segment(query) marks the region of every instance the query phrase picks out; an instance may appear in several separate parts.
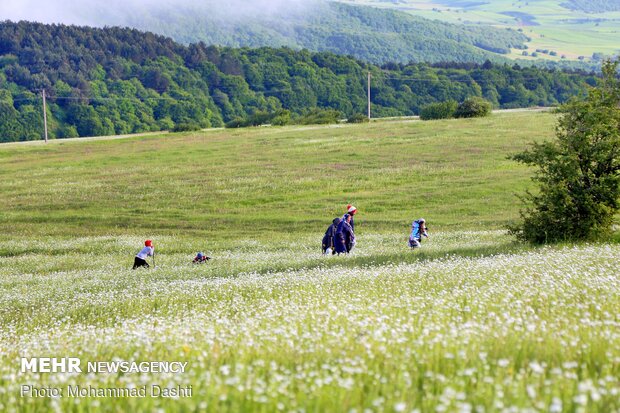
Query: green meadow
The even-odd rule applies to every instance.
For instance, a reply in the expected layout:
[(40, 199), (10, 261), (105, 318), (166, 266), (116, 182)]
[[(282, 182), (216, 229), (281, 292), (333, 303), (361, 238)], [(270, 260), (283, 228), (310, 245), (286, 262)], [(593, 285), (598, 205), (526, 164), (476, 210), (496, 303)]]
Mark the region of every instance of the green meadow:
[[(620, 411), (620, 246), (617, 239), (599, 243), (533, 247), (519, 243), (506, 233), (505, 225), (519, 217), (518, 194), (535, 187), (529, 179), (533, 171), (506, 158), (532, 142), (553, 138), (556, 115), (549, 112), (521, 111), (497, 113), (487, 118), (436, 121), (398, 120), (355, 125), (269, 127), (113, 138), (63, 140), (0, 145), (0, 361), (0, 410), (12, 412), (68, 411), (321, 412)], [(78, 357), (82, 362), (143, 361), (187, 362), (184, 372), (106, 372), (40, 373), (20, 371), (22, 357)], [(343, 214), (346, 203), (355, 204), (357, 245), (349, 256), (321, 256), (319, 241), (333, 218)], [(426, 217), (432, 237), (417, 250), (409, 250), (406, 241), (412, 219)], [(133, 258), (148, 237), (156, 245), (155, 267), (131, 271)], [(73, 389), (146, 389), (141, 397), (74, 396)], [(214, 258), (203, 266), (190, 264), (198, 250)], [(153, 394), (153, 387), (184, 389), (185, 394)]]
[(56, 141), (0, 147), (0, 162), (3, 178), (0, 183), (2, 192), (0, 226), (4, 234), (79, 236), (119, 234), (196, 234), (214, 238), (271, 237), (271, 233), (316, 233), (350, 202), (360, 206), (360, 231), (386, 232), (405, 231), (414, 217), (424, 214), (436, 229), (497, 229), (518, 216), (515, 194), (522, 193), (529, 183), (530, 171), (507, 159), (508, 155), (523, 149), (531, 141), (549, 138), (553, 135), (554, 116), (546, 113), (514, 113), (476, 120), (374, 122), (368, 125), (350, 125), (224, 130), (118, 139)]
[[(606, 55), (616, 55), (620, 50), (620, 12), (592, 13), (568, 9), (562, 6), (563, 0), (495, 0), (483, 2), (472, 1), (428, 0), (404, 0), (396, 2), (388, 2), (380, 0), (352, 0), (348, 2), (379, 7), (395, 8), (423, 17), (457, 24), (476, 25), (482, 24), (522, 30), (525, 35), (532, 39), (527, 44), (529, 54), (537, 49), (555, 51), (557, 56), (539, 53), (536, 58), (560, 60), (561, 56), (574, 60), (582, 56), (587, 60), (591, 58), (593, 53), (602, 53)], [(533, 59), (530, 57), (524, 57), (521, 50), (513, 50), (511, 57), (518, 58)]]

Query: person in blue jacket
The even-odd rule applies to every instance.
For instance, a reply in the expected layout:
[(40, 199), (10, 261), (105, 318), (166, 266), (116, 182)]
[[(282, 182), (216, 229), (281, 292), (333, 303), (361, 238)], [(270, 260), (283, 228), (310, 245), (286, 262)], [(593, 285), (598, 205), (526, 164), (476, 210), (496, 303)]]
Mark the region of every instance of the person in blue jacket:
[(345, 214), (343, 218), (337, 228), (336, 233), (335, 245), (336, 253), (349, 253), (355, 244), (355, 236), (353, 230), (350, 225), (351, 218), (351, 214)]
[(409, 238), (409, 246), (413, 249), (421, 246), (421, 242), (422, 236), (429, 238), (424, 217), (419, 219), (412, 222), (412, 229)]
[(336, 253), (335, 246), (336, 230), (342, 219), (337, 217), (333, 219), (333, 221), (326, 231), (322, 240), (322, 250), (323, 254), (332, 254), (332, 255)]

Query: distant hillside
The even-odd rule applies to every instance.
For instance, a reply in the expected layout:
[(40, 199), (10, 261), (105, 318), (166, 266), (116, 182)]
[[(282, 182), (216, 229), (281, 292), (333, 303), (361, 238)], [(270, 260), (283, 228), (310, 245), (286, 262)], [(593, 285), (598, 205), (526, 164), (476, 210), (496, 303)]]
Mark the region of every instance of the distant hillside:
[(461, 101), (470, 96), (482, 96), (498, 107), (506, 108), (556, 104), (585, 91), (587, 84), (595, 84), (595, 76), (505, 65), (449, 64), (434, 67), (427, 64), (389, 64), (382, 68), (347, 57), (325, 52), (295, 51), (289, 48), (236, 49), (207, 46), (203, 43), (184, 46), (164, 37), (131, 29), (109, 28), (103, 29), (22, 22), (18, 23), (0, 22), (0, 141), (41, 139), (42, 133), (42, 117), (40, 91), (45, 88), (48, 99), (48, 119), (52, 138), (121, 134), (179, 128), (221, 126), (226, 122), (258, 113), (288, 113), (293, 119), (305, 115), (317, 108), (338, 110), (343, 116), (365, 113), (367, 98), (367, 73), (371, 72), (371, 89), (372, 113), (375, 117), (417, 114), (425, 104), (451, 99)]
[(362, 5), (397, 10), (417, 16), (444, 22), (458, 24), (464, 27), (485, 27), (510, 28), (520, 31), (528, 37), (527, 50), (514, 49), (507, 57), (520, 62), (524, 61), (538, 65), (542, 62), (551, 62), (565, 67), (567, 62), (592, 63), (600, 67), (600, 55), (617, 56), (620, 52), (620, 0), (339, 0), (355, 6)]
[(568, 0), (560, 5), (564, 7), (568, 8), (572, 10), (577, 10), (582, 11), (588, 13), (600, 13), (616, 11), (620, 11), (620, 2), (617, 0)]
[(58, 17), (40, 16), (46, 22), (74, 23), (98, 27), (107, 26), (129, 27), (164, 35), (184, 44), (203, 42), (207, 44), (234, 47), (287, 47), (317, 51), (327, 51), (350, 56), (376, 64), (391, 62), (483, 62), (487, 60), (498, 62), (507, 61), (504, 57), (513, 48), (524, 48), (525, 36), (515, 30), (497, 29), (490, 26), (470, 27), (431, 20), (396, 11), (363, 6), (356, 6), (325, 0), (289, 1), (231, 0), (224, 2), (213, 0), (179, 0), (174, 2), (142, 1), (133, 0), (105, 2), (85, 0), (68, 5), (62, 0), (49, 0), (50, 6), (58, 5)]

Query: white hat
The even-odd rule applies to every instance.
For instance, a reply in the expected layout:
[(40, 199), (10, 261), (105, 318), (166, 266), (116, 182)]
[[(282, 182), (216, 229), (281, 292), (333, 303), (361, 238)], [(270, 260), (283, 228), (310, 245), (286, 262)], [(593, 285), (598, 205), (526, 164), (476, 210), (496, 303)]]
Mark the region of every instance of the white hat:
[(351, 213), (357, 210), (357, 208), (352, 205), (348, 208), (347, 212), (350, 213)]

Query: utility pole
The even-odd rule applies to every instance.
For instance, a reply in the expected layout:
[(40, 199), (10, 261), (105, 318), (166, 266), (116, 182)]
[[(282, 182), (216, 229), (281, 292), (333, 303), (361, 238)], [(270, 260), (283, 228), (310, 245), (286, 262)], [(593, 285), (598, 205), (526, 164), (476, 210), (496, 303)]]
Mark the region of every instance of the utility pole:
[(48, 129), (47, 125), (46, 106), (46, 94), (45, 89), (42, 90), (43, 107), (44, 127), (44, 131), (45, 141), (47, 144), (48, 140)]
[(368, 110), (368, 119), (370, 122), (371, 116), (371, 94), (370, 85), (371, 75), (369, 71), (368, 73), (367, 88), (368, 106), (367, 104)]

